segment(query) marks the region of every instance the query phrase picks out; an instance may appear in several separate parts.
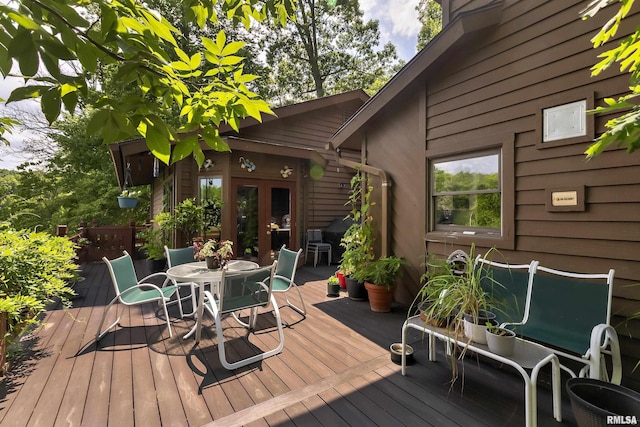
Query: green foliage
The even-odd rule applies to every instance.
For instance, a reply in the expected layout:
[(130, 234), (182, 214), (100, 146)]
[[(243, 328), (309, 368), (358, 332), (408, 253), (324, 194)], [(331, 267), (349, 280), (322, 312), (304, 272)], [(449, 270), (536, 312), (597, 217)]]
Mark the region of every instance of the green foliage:
[[(621, 115), (609, 120), (606, 124), (606, 129), (586, 151), (587, 158), (592, 158), (601, 153), (604, 149), (613, 144), (626, 148), (629, 153), (640, 149), (640, 105), (637, 101), (637, 97), (640, 96), (640, 26), (635, 31), (626, 37), (620, 38), (617, 46), (599, 54), (600, 61), (591, 68), (593, 76), (597, 76), (615, 63), (620, 63), (620, 72), (628, 72), (630, 76), (630, 92), (618, 99), (606, 98), (605, 102), (606, 106), (600, 106), (591, 112), (607, 114), (624, 111)], [(634, 0), (619, 0), (620, 6), (615, 14), (591, 40), (595, 49), (613, 39), (620, 26), (621, 21), (628, 15), (634, 3)], [(581, 13), (583, 19), (591, 18), (603, 8), (614, 2), (614, 0), (592, 0), (587, 7)]]
[(368, 263), (359, 271), (353, 276), (356, 280), (364, 282), (365, 281), (378, 286), (384, 286), (388, 289), (395, 284), (402, 274), (402, 266), (408, 265), (408, 262), (404, 259), (393, 256), (382, 257), (377, 260)]
[(385, 82), (391, 78), (394, 65), (399, 63), (394, 45), (388, 44), (378, 50), (380, 35), (378, 21), (365, 22), (357, 0), (346, 0), (330, 4), (325, 0), (297, 0), (298, 9), (285, 28), (269, 28), (262, 42), (265, 48), (267, 64), (274, 71), (272, 75), (273, 98), (277, 104), (287, 104), (313, 97), (320, 97), (356, 89), (366, 89), (374, 86), (379, 87), (381, 80)]
[(328, 284), (331, 285), (338, 285), (339, 283), (339, 279), (335, 275), (328, 277)]
[(421, 0), (416, 8), (418, 12), (418, 19), (423, 24), (418, 34), (417, 50), (423, 49), (442, 29), (442, 8), (438, 2), (434, 0)]
[[(114, 80), (132, 90), (122, 97), (106, 92), (94, 105), (96, 109), (87, 127), (88, 131), (100, 134), (105, 143), (142, 136), (153, 154), (165, 163), (175, 162), (192, 154), (200, 166), (205, 159), (197, 140), (202, 139), (214, 150), (229, 149), (217, 132), (220, 123), (227, 123), (236, 130), (241, 118), (252, 117), (260, 121), (263, 114), (272, 114), (270, 107), (247, 87), (257, 76), (244, 73), (243, 58), (238, 54), (244, 43), (229, 41), (223, 29), (213, 37), (200, 37), (201, 49), (194, 53), (183, 51), (177, 41), (179, 30), (164, 17), (141, 2), (126, 2), (96, 0), (89, 3), (83, 0), (34, 0), (27, 3), (19, 2), (0, 4), (0, 76), (8, 76), (15, 60), (26, 85), (15, 89), (9, 97), (8, 102), (40, 97), (41, 109), (49, 122), (53, 123), (63, 109), (73, 113), (81, 100), (89, 96), (90, 78), (107, 66), (114, 66)], [(273, 20), (282, 24), (295, 12), (295, 0), (188, 0), (183, 2), (185, 22), (195, 22), (200, 29), (224, 16), (248, 29), (253, 21)], [(164, 117), (164, 111), (180, 111), (180, 124), (176, 125)], [(61, 64), (70, 61), (80, 64), (81, 72), (72, 73)], [(46, 78), (37, 74), (40, 69), (47, 71)], [(179, 133), (190, 133), (187, 137), (180, 137)]]
[[(19, 124), (17, 121), (7, 117), (0, 117), (0, 143), (5, 143), (3, 144), (9, 145), (9, 141), (5, 138), (5, 133), (11, 133), (14, 127)], [(5, 100), (0, 97), (0, 103), (3, 103)]]
[(138, 233), (138, 237), (144, 240), (141, 248), (145, 253), (148, 259), (156, 260), (160, 260), (165, 257), (164, 246), (169, 245), (175, 222), (173, 216), (169, 213), (164, 212), (156, 215), (152, 221), (153, 225), (146, 228)]
[(204, 226), (204, 208), (196, 203), (196, 199), (190, 198), (192, 199), (186, 199), (181, 202), (175, 207), (174, 212), (173, 219), (175, 227), (184, 234), (187, 245), (191, 245), (194, 237), (202, 233)]
[(373, 248), (374, 239), (372, 223), (373, 219), (369, 213), (371, 205), (370, 197), (373, 188), (365, 178), (361, 171), (358, 170), (351, 180), (350, 185), (349, 199), (346, 204), (351, 206), (351, 210), (347, 218), (351, 219), (352, 225), (345, 231), (340, 244), (345, 250), (342, 257), (340, 269), (346, 276), (351, 277), (361, 271), (363, 267), (374, 259)]
[[(477, 268), (474, 264), (475, 254), (475, 246), (471, 245), (468, 261), (464, 265), (464, 269), (459, 273), (459, 266), (455, 266), (445, 260), (441, 260), (431, 257), (425, 264), (427, 269), (421, 280), (424, 284), (416, 296), (409, 311), (410, 314), (415, 308), (420, 307), (426, 311), (428, 317), (439, 319), (449, 319), (451, 324), (457, 328), (461, 328), (462, 313), (467, 313), (477, 322), (478, 316), (481, 311), (500, 310), (500, 304), (492, 298), (485, 290), (482, 284), (487, 281), (495, 282), (485, 266)], [(495, 249), (490, 249), (483, 258), (490, 258)]]
[(68, 284), (77, 278), (76, 266), (73, 261), (75, 254), (72, 242), (65, 238), (52, 236), (43, 232), (16, 231), (5, 226), (0, 229), (0, 310), (7, 313), (12, 336), (17, 336), (26, 326), (38, 322), (37, 316), (45, 310), (45, 305), (58, 297), (66, 308), (71, 305), (69, 297), (75, 294)]

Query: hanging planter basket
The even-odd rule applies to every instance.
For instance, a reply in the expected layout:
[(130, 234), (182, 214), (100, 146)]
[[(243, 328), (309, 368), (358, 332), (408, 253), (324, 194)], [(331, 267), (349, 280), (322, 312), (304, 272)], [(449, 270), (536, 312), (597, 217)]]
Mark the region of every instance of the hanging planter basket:
[(138, 200), (136, 197), (125, 197), (119, 196), (118, 199), (119, 207), (121, 208), (132, 209), (136, 207)]

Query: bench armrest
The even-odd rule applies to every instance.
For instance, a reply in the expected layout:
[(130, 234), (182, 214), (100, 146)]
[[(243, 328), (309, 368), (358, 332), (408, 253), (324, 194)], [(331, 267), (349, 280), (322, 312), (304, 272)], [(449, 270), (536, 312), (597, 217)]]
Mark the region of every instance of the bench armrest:
[(619, 341), (616, 330), (611, 326), (606, 324), (600, 324), (595, 326), (592, 330), (590, 341), (590, 348), (587, 355), (592, 361), (589, 368), (589, 377), (596, 379), (607, 380), (607, 378), (602, 378), (602, 372), (606, 370), (606, 366), (602, 366), (603, 357), (603, 353), (611, 354), (612, 360), (612, 370), (610, 382), (620, 385), (622, 377), (622, 367)]

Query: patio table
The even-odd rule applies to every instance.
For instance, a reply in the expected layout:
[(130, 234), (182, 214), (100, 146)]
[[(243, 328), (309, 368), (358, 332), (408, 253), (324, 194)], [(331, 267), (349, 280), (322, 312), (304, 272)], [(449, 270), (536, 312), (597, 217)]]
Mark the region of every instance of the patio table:
[[(484, 356), (515, 368), (522, 375), (525, 385), (525, 419), (527, 427), (537, 427), (537, 392), (536, 387), (538, 375), (541, 368), (551, 362), (552, 372), (552, 385), (554, 417), (558, 422), (562, 422), (561, 404), (560, 364), (557, 356), (549, 349), (539, 344), (517, 337), (513, 355), (507, 357), (491, 352), (487, 345), (476, 343), (463, 336), (459, 337), (453, 335), (450, 329), (436, 327), (428, 324), (417, 315), (407, 319), (404, 323), (402, 329), (402, 375), (406, 375), (406, 347), (407, 333), (409, 328), (418, 330), (428, 335), (429, 361), (436, 361), (435, 346), (435, 338), (445, 341), (448, 350), (452, 343)], [(531, 376), (526, 370), (531, 369)]]
[[(216, 295), (222, 276), (222, 269), (208, 269), (205, 261), (200, 262), (186, 263), (169, 268), (166, 273), (172, 280), (183, 282), (194, 282), (199, 284), (199, 294), (197, 303), (196, 322), (193, 328), (184, 337), (185, 339), (195, 334), (196, 344), (200, 341), (201, 335), (202, 319), (204, 311), (204, 285), (210, 282), (212, 289), (212, 293)], [(251, 270), (259, 267), (258, 263), (244, 260), (230, 260), (227, 264), (226, 268), (231, 271)]]

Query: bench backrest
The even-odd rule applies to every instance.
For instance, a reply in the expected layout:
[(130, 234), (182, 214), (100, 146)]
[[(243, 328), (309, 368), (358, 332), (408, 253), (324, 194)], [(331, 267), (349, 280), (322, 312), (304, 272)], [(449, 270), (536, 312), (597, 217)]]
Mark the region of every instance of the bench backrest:
[(522, 327), (515, 328), (517, 332), (528, 338), (543, 342), (562, 349), (579, 354), (585, 354), (590, 346), (590, 338), (592, 329), (599, 324), (609, 324), (614, 270), (612, 269), (606, 274), (582, 274), (566, 272), (545, 267), (538, 266), (533, 277), (529, 306), (529, 315), (526, 324)]
[(478, 256), (475, 261), (475, 269), (481, 269), (480, 274), (482, 288), (490, 295), (491, 303), (496, 307), (492, 310), (496, 315), (497, 324), (527, 322), (529, 294), (531, 288), (532, 274), (538, 262), (534, 261), (528, 264), (510, 265), (489, 260)]

